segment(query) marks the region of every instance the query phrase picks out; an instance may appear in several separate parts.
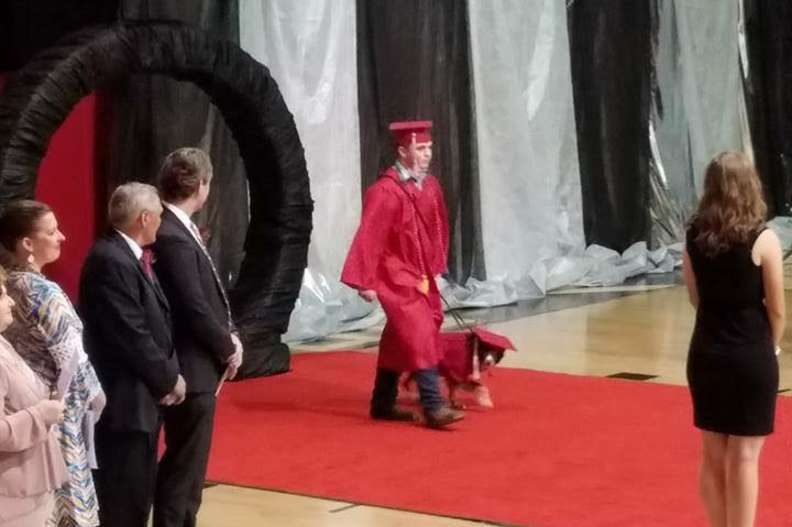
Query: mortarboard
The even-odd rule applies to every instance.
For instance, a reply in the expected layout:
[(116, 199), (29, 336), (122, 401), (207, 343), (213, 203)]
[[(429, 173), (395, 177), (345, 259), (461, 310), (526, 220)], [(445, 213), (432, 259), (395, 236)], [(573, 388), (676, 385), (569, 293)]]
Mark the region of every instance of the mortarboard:
[(389, 125), (389, 129), (393, 135), (394, 141), (397, 146), (409, 146), (412, 142), (414, 137), (416, 143), (422, 143), (432, 141), (431, 135), (432, 121), (404, 121), (402, 122), (394, 122)]

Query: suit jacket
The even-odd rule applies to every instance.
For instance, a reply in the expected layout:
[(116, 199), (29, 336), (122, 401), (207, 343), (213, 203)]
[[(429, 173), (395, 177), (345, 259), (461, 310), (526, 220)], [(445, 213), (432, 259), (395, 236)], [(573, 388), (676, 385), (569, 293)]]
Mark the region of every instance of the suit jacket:
[(153, 432), (158, 429), (160, 415), (157, 401), (172, 391), (180, 372), (178, 360), (173, 347), (169, 305), (159, 285), (147, 277), (141, 265), (124, 239), (117, 232), (113, 231), (97, 241), (85, 261), (80, 278), (79, 310), (84, 322), (84, 345), (107, 395), (108, 402), (100, 424), (114, 429)]
[(184, 224), (166, 207), (154, 247), (155, 259), (154, 266), (170, 304), (172, 312), (175, 347), (187, 386), (187, 391), (193, 393), (214, 392), (224, 369), (226, 361), (235, 351), (230, 335), (228, 311), (218, 278), (214, 273), (208, 256)]

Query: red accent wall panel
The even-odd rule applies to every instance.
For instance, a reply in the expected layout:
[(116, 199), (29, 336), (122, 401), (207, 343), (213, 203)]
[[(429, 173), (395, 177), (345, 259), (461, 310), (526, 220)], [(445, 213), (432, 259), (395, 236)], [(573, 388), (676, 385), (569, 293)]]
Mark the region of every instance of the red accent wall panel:
[[(62, 286), (65, 291), (74, 301), (77, 297), (79, 275), (82, 263), (93, 242), (96, 229), (96, 187), (95, 150), (96, 96), (90, 95), (82, 100), (73, 110), (53, 136), (39, 170), (35, 198), (50, 205), (54, 210), (66, 239), (60, 259), (46, 268), (45, 273)], [(0, 92), (4, 80), (0, 73)]]

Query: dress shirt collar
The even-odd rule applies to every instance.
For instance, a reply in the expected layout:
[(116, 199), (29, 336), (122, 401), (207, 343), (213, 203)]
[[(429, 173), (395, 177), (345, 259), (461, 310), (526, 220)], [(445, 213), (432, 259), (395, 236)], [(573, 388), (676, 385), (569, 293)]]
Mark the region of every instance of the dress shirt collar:
[(410, 171), (403, 165), (397, 160), (395, 163), (396, 170), (399, 175), (401, 181), (405, 183), (412, 179), (415, 182), (419, 189), (422, 189), (422, 183), (425, 176), (418, 176)]
[(193, 237), (200, 243), (203, 241), (196, 238), (195, 231), (198, 229), (192, 221), (190, 217), (186, 212), (176, 205), (167, 202), (163, 202), (165, 207), (173, 213), (177, 218), (187, 229)]
[(143, 253), (143, 249), (139, 246), (137, 242), (120, 230), (115, 229), (121, 236), (127, 244), (134, 254), (136, 259), (139, 261)]

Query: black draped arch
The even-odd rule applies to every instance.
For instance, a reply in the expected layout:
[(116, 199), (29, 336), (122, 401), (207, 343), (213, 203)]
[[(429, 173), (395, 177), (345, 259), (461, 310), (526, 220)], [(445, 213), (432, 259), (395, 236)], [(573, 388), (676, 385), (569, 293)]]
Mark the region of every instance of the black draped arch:
[(289, 362), (288, 348), (280, 342), (299, 292), (310, 238), (313, 206), (303, 148), (293, 118), (268, 70), (233, 43), (179, 23), (151, 21), (87, 29), (70, 35), (51, 48), (37, 55), (8, 81), (0, 101), (0, 205), (14, 199), (33, 197), (38, 169), (53, 134), (81, 99), (98, 89), (122, 82), (133, 74), (159, 74), (195, 84), (207, 93), (221, 112), (238, 145), (246, 171), (250, 194), (250, 221), (245, 241), (245, 256), (230, 296), (234, 316), (248, 351), (242, 375), (250, 376), (287, 370)]

